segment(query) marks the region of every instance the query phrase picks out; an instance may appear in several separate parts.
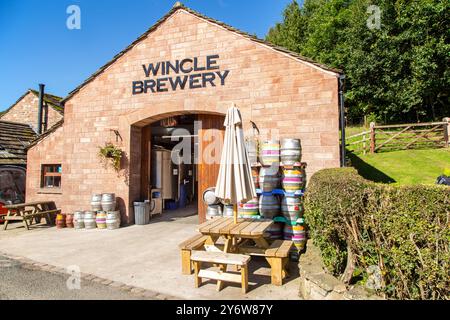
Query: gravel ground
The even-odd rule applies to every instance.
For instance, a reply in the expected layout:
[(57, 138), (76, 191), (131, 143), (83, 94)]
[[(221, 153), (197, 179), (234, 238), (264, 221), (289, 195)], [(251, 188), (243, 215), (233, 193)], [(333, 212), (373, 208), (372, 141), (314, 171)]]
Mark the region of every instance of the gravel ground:
[(91, 281), (81, 280), (80, 289), (69, 290), (66, 283), (70, 276), (69, 274), (66, 275), (42, 271), (38, 268), (27, 264), (22, 264), (19, 262), (0, 255), (0, 300), (15, 300), (20, 299), (33, 300), (37, 299), (42, 300), (135, 300), (143, 300), (152, 299), (133, 294), (129, 291), (105, 285)]

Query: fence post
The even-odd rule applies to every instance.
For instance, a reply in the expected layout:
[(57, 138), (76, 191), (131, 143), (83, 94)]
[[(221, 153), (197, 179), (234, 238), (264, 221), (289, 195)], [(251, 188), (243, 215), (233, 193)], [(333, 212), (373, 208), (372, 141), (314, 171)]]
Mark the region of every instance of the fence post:
[(371, 122), (370, 125), (370, 153), (375, 153), (376, 142), (375, 139), (375, 122)]
[(445, 117), (447, 118), (443, 118), (443, 122), (446, 122), (446, 126), (444, 123), (444, 135), (445, 147), (449, 147), (450, 145), (449, 146), (450, 140), (449, 142), (450, 128), (450, 117)]

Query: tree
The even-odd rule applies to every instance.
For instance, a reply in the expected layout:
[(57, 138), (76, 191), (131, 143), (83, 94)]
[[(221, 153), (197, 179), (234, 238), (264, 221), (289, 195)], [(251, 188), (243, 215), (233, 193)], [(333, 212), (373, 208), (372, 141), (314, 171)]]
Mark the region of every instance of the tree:
[[(397, 122), (435, 120), (450, 115), (449, 98), (450, 78), (449, 60), (450, 46), (448, 24), (450, 20), (450, 2), (446, 0), (434, 0), (398, 1), (386, 0), (373, 1), (363, 0), (306, 0), (301, 8), (295, 0), (287, 6), (283, 14), (283, 21), (270, 29), (266, 39), (317, 61), (343, 70), (347, 76), (346, 93), (346, 103), (349, 117), (355, 119), (372, 113), (385, 122)], [(381, 12), (381, 24), (379, 29), (367, 27), (367, 22), (371, 13), (367, 10), (371, 4), (377, 5)]]

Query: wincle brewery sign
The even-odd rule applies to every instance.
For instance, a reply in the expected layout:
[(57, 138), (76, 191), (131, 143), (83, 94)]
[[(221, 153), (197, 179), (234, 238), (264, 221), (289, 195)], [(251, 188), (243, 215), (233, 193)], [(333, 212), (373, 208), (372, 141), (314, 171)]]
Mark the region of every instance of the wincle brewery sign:
[(175, 62), (164, 61), (142, 66), (145, 74), (146, 80), (136, 81), (132, 81), (132, 89), (133, 95), (148, 93), (162, 92), (190, 89), (204, 88), (208, 86), (214, 87), (219, 85), (223, 86), (230, 70), (220, 71), (220, 67), (217, 62), (219, 55), (209, 55), (202, 61), (197, 57), (173, 61)]

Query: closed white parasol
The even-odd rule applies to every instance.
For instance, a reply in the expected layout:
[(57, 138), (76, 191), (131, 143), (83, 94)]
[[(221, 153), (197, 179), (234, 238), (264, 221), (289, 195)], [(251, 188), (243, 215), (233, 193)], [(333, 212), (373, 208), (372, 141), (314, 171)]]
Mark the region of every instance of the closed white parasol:
[(215, 195), (219, 198), (231, 203), (234, 205), (234, 222), (237, 223), (237, 206), (238, 202), (246, 202), (256, 197), (256, 192), (252, 177), (248, 154), (244, 140), (241, 115), (239, 110), (234, 104), (227, 112), (224, 124), (226, 128), (218, 178), (215, 190)]

